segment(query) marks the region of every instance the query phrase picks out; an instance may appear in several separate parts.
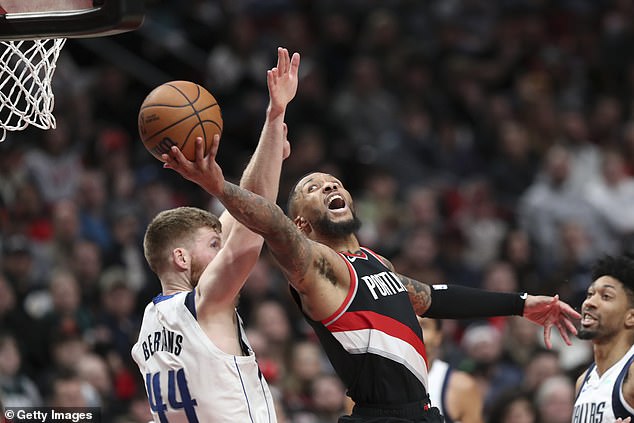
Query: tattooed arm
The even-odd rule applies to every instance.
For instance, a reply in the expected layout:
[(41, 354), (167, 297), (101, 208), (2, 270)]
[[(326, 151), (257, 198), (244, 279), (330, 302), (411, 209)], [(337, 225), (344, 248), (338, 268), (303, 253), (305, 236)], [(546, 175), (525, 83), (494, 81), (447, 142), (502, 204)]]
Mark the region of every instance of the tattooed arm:
[[(564, 341), (570, 345), (569, 335), (577, 332), (572, 320), (581, 318), (579, 314), (566, 303), (559, 300), (558, 296), (538, 296), (517, 293), (495, 292), (458, 285), (439, 284), (429, 285), (403, 275), (397, 274), (408, 291), (410, 299), (416, 314), (437, 318), (459, 319), (466, 318), (479, 318), (497, 316), (519, 315), (544, 327), (544, 342), (547, 347), (551, 348), (550, 335), (553, 326), (557, 328)], [(393, 265), (387, 260), (383, 258), (384, 264), (394, 271)]]

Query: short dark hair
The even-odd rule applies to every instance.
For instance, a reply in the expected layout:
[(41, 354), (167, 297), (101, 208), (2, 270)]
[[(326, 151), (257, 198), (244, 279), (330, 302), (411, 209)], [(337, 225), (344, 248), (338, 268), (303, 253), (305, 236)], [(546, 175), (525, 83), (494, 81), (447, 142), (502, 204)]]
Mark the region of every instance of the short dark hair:
[(297, 180), (292, 187), (289, 193), (286, 210), (287, 216), (292, 219), (294, 219), (296, 212), (296, 208), (295, 203), (297, 196), (296, 192), (299, 184), (305, 177), (316, 172), (308, 172), (303, 175), (299, 178)]
[(631, 303), (634, 303), (634, 255), (631, 253), (627, 253), (620, 256), (616, 256), (606, 255), (597, 261), (593, 267), (592, 272), (592, 279), (593, 281), (603, 276), (609, 276), (619, 281), (626, 290)]

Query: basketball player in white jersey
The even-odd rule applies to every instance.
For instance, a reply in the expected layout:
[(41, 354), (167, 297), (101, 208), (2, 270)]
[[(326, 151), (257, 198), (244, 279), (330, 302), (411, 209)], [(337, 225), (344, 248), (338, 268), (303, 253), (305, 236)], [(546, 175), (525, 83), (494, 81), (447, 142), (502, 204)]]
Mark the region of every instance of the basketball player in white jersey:
[(634, 358), (634, 256), (626, 255), (617, 257), (606, 256), (597, 262), (592, 273), (593, 281), (588, 289), (586, 298), (582, 305), (581, 312), (582, 317), (578, 334), (578, 338), (591, 340), (594, 354), (594, 361), (586, 371), (577, 379), (576, 394), (572, 423), (611, 422), (618, 418), (628, 422), (634, 415), (634, 369), (632, 365)]
[(437, 319), (417, 317), (423, 331), (423, 335), (430, 367), (428, 374), (428, 392), (433, 406), (438, 407), (445, 420), (445, 423), (483, 423), (483, 396), (474, 378), (466, 372), (454, 369), (446, 362), (439, 358), (443, 336), (441, 326), (441, 321)]
[[(138, 340), (131, 353), (141, 372), (155, 422), (197, 422), (204, 423), (221, 422), (264, 423), (277, 422), (273, 399), (244, 333), (240, 318), (235, 309), (238, 294), (260, 254), (263, 240), (224, 212), (219, 219), (205, 211), (190, 207), (181, 207), (159, 213), (149, 225), (144, 238), (144, 251), (149, 264), (161, 281), (162, 291), (146, 308)], [(295, 95), (300, 57), (296, 52), (291, 59), (287, 50), (279, 48), (277, 66), (267, 72), (270, 101), (258, 146), (242, 177), (241, 185), (255, 190), (272, 201), (276, 200), (282, 161), (290, 152), (284, 121), (286, 107)], [(205, 188), (205, 168), (210, 163), (203, 159), (202, 139), (196, 139), (196, 162), (188, 162), (181, 175)]]

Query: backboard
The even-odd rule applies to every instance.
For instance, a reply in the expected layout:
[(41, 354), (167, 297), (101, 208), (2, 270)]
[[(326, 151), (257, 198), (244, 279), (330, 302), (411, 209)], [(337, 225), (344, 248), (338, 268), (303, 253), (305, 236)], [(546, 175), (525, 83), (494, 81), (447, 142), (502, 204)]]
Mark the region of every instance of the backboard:
[(11, 40), (49, 38), (66, 38), (93, 37), (111, 35), (136, 29), (143, 23), (144, 15), (144, 9), (143, 0), (0, 0), (0, 40)]

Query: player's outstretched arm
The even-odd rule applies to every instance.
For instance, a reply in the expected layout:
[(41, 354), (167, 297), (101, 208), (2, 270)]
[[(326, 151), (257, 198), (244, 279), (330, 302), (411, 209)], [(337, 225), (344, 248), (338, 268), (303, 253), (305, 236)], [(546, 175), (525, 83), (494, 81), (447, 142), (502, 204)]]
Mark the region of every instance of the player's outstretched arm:
[(429, 285), (403, 275), (399, 275), (401, 281), (408, 290), (411, 302), (416, 313), (421, 316), (452, 319), (477, 318), (499, 316), (520, 315), (533, 322), (541, 325), (544, 329), (544, 342), (547, 347), (551, 348), (550, 336), (552, 327), (556, 327), (567, 344), (570, 345), (569, 333), (576, 334), (577, 332), (572, 320), (581, 318), (579, 314), (566, 303), (562, 301), (556, 296), (535, 296), (526, 294), (494, 292), (457, 285), (438, 284), (434, 285)]
[[(298, 83), (299, 54), (295, 53), (291, 59), (286, 49), (278, 48), (277, 66), (267, 72), (267, 82), (270, 99), (265, 121), (257, 147), (241, 178), (241, 185), (262, 195), (269, 200), (275, 201), (278, 192), (282, 161), (289, 155), (290, 146), (286, 138), (287, 129), (284, 120), (286, 108), (296, 94)], [(201, 277), (198, 286), (199, 297), (197, 303), (202, 299), (213, 304), (224, 301), (232, 303), (258, 258), (263, 241), (261, 237), (248, 230), (241, 225), (236, 225), (233, 217), (225, 211), (220, 218), (222, 225), (224, 247), (220, 250), (218, 259), (211, 262)], [(198, 184), (209, 192), (207, 185), (210, 178), (210, 169), (215, 159), (204, 156), (201, 140), (196, 139), (196, 159), (192, 161), (187, 160), (178, 149), (172, 149), (167, 155), (163, 155), (166, 167), (175, 170), (185, 178)], [(215, 136), (216, 152), (219, 139)]]
[[(309, 291), (317, 278), (327, 278), (330, 274), (348, 276), (348, 271), (343, 261), (339, 259), (336, 253), (324, 245), (311, 241), (300, 230), (275, 203), (225, 180), (221, 169), (215, 160), (218, 149), (219, 137), (214, 137), (208, 156), (204, 158), (204, 166), (208, 167), (206, 171), (205, 189), (218, 198), (234, 218), (254, 232), (264, 237), (271, 251), (289, 282), (301, 293)], [(177, 161), (184, 159), (176, 147), (172, 147), (171, 156), (165, 163), (166, 167), (178, 166)]]

